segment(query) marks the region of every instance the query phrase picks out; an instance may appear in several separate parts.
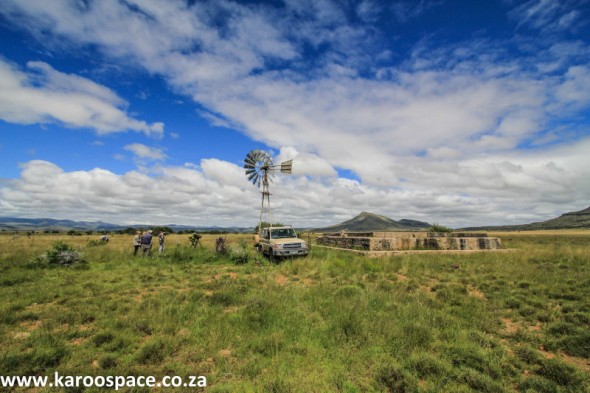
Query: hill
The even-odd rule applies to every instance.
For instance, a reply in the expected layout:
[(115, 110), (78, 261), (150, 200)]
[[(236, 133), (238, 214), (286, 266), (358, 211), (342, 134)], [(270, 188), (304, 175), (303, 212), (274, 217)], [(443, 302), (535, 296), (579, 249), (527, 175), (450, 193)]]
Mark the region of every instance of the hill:
[(384, 216), (366, 212), (363, 212), (355, 217), (339, 224), (327, 227), (314, 229), (315, 232), (337, 232), (345, 230), (349, 232), (380, 231), (406, 231), (425, 230), (431, 226), (429, 223), (415, 220), (403, 219), (397, 221)]
[(566, 213), (556, 218), (540, 222), (535, 222), (528, 224), (515, 225), (497, 226), (469, 227), (460, 229), (467, 230), (499, 230), (512, 231), (535, 230), (560, 229), (577, 229), (590, 228), (590, 207), (576, 212)]
[[(129, 227), (136, 228), (149, 228), (160, 225), (143, 224), (124, 225), (108, 223), (100, 221), (91, 222), (87, 221), (60, 220), (56, 219), (40, 218), (36, 219), (28, 218), (0, 217), (0, 230), (11, 231), (36, 231), (53, 230), (64, 231), (68, 230), (89, 231), (111, 231), (124, 230)], [(234, 227), (226, 228), (214, 226), (191, 226), (169, 224), (171, 225), (162, 225), (169, 228), (176, 232), (183, 230), (212, 231), (219, 231), (236, 233), (253, 232), (253, 228), (248, 228)]]
[(76, 230), (90, 230), (94, 231), (99, 230), (112, 230), (123, 229), (125, 228), (118, 225), (107, 223), (101, 221), (91, 222), (83, 221), (63, 220), (44, 218), (33, 219), (29, 218), (0, 217), (0, 229), (24, 231), (53, 230), (67, 230), (71, 229)]

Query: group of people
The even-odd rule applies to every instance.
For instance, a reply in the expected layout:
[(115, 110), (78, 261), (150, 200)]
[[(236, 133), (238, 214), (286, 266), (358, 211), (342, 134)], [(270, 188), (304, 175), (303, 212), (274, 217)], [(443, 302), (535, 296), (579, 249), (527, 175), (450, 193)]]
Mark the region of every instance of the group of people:
[[(144, 256), (149, 256), (151, 253), (153, 234), (153, 230), (149, 230), (142, 233), (141, 231), (137, 231), (135, 236), (133, 240), (134, 252), (134, 256), (137, 255), (138, 249), (141, 248)], [(159, 253), (164, 252), (164, 247), (166, 232), (159, 232), (158, 236), (159, 244)]]

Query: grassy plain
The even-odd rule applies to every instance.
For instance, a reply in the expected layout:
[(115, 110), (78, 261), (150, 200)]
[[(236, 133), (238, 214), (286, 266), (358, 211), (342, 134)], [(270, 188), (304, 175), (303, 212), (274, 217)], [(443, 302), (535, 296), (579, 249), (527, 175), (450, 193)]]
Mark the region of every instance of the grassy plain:
[[(217, 256), (213, 251), (215, 236), (204, 236), (203, 247), (190, 251), (187, 235), (169, 235), (165, 252), (146, 258), (132, 256), (131, 237), (116, 234), (106, 246), (87, 243), (96, 238), (43, 235), (33, 237), (0, 235), (0, 375), (52, 375), (55, 370), (62, 375), (205, 375), (211, 392), (590, 392), (590, 232), (499, 233), (505, 247), (516, 248), (516, 252), (455, 255), (412, 255), (375, 259), (314, 247), (309, 257), (271, 264), (252, 255), (250, 263), (236, 265), (230, 256)], [(84, 253), (88, 263), (80, 267), (40, 267), (29, 262), (50, 248), (56, 240), (64, 240)], [(252, 240), (250, 235), (228, 235), (230, 247)], [(172, 393), (196, 389), (169, 388)]]

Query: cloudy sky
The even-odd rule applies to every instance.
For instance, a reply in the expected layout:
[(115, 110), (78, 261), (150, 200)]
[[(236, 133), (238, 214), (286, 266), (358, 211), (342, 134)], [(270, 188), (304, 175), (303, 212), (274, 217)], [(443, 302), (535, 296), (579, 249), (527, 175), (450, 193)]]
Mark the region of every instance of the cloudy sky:
[(0, 11), (0, 216), (96, 220), (125, 224), (133, 223), (254, 226), (259, 216), (260, 191), (247, 181), (242, 165), (248, 150), (265, 149), (277, 161), (294, 159), (293, 175), (278, 175), (270, 186), (275, 220), (307, 227), (335, 224), (366, 210), (396, 219), (416, 219), (451, 226), (527, 223), (590, 207), (590, 2), (586, 0), (414, 0), (400, 1), (284, 0), (280, 1), (182, 0), (1, 0)]

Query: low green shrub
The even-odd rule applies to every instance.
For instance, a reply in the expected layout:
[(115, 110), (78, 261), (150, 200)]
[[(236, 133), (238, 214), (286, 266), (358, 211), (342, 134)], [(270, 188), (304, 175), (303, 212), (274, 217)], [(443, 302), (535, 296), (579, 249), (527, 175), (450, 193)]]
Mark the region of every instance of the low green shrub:
[(235, 264), (239, 265), (246, 264), (250, 262), (252, 258), (250, 254), (248, 243), (242, 239), (238, 245), (230, 248), (229, 253), (230, 258)]
[(86, 265), (87, 261), (84, 257), (83, 253), (77, 251), (70, 245), (62, 241), (59, 241), (54, 243), (53, 247), (44, 254), (37, 257), (28, 263), (28, 267), (37, 267), (60, 266), (79, 266)]

